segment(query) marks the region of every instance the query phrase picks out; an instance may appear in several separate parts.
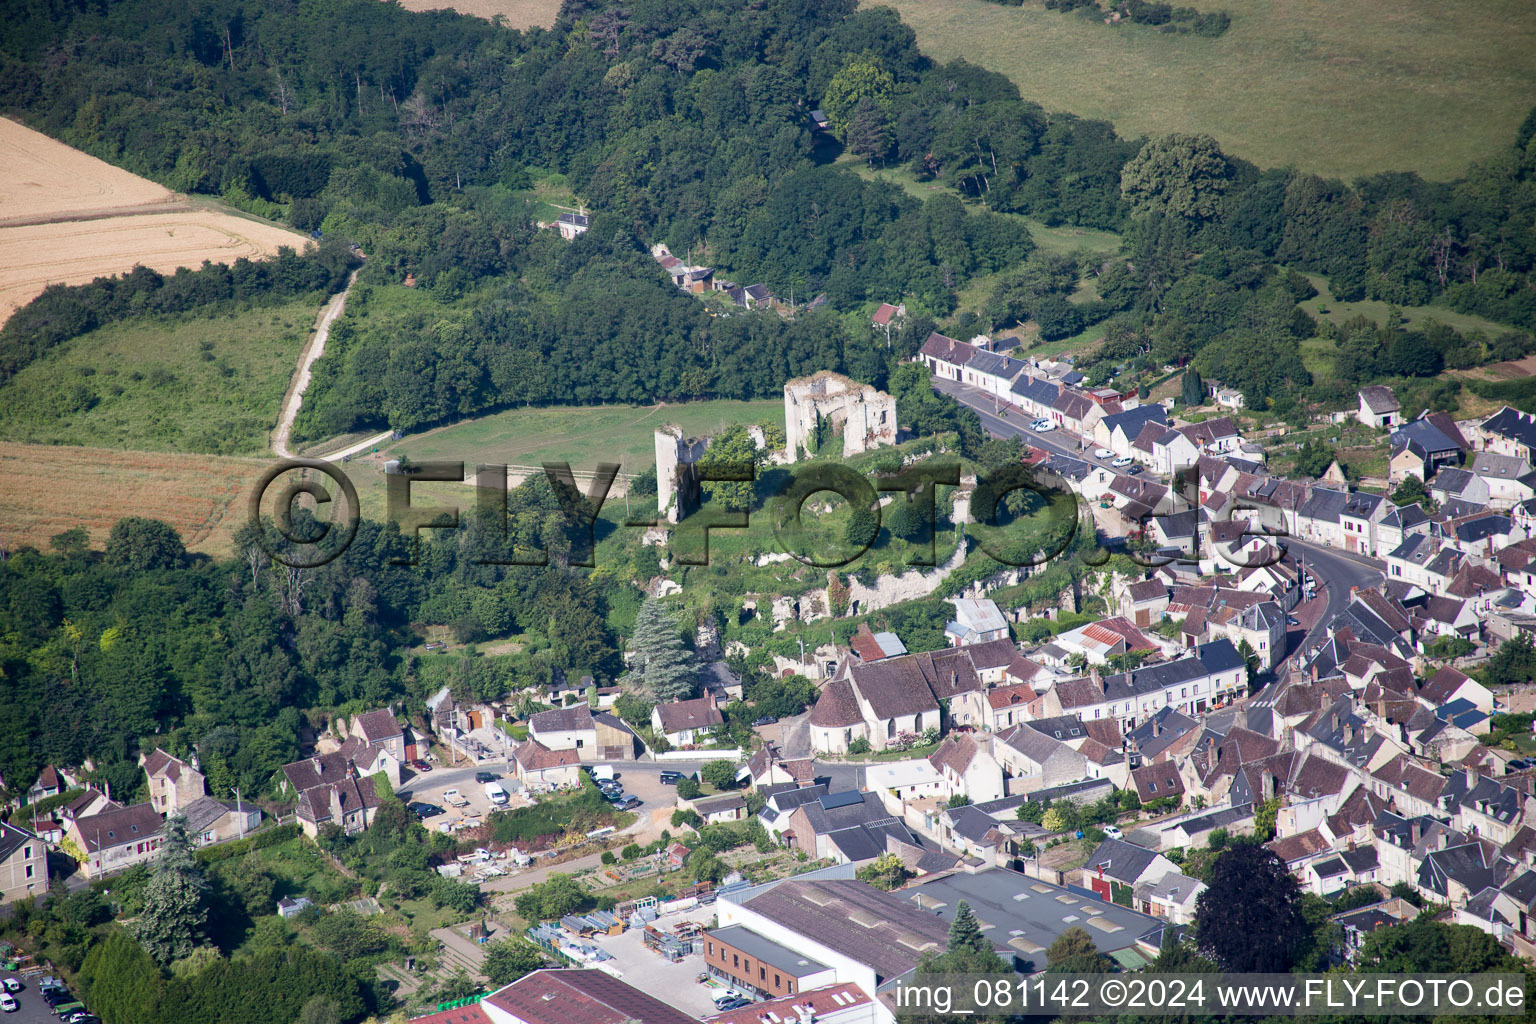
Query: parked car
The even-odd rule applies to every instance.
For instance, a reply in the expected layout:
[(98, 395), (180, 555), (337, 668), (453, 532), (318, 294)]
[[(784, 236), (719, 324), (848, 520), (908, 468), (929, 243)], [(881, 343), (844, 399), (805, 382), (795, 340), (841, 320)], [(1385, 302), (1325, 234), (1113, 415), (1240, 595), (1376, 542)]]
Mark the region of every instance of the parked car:
[(501, 775), (487, 771), (481, 771), (476, 773), (475, 778), (475, 782), (483, 784), (498, 781)]
[(444, 809), (436, 805), (424, 802), (416, 801), (407, 805), (409, 810), (416, 814), (419, 819), (424, 819), (437, 816), (444, 813)]
[(444, 802), (454, 807), (462, 807), (468, 805), (468, 800), (455, 787), (444, 791), (442, 798)]
[(20, 1007), (18, 1001), (8, 993), (0, 994), (0, 1011), (8, 1013), (19, 1011)]
[(7, 992), (14, 993), (22, 991), (24, 987), (23, 983), (17, 978), (9, 977), (4, 980), (4, 987)]
[(71, 1002), (75, 999), (68, 991), (60, 987), (55, 987), (41, 990), (42, 999), (51, 1007)]
[(1126, 469), (1126, 473), (1129, 475), (1137, 475), (1143, 472), (1143, 466), (1139, 464), (1134, 464)]
[(64, 1024), (88, 1024), (88, 1022), (96, 1020), (93, 1014), (86, 1011), (78, 1011), (69, 1014), (62, 1018)]
[(624, 793), (620, 790), (609, 788), (601, 791), (604, 797), (609, 801), (616, 804), (625, 799)]
[(1100, 827), (1106, 837), (1119, 840), (1123, 838), (1123, 833), (1121, 829), (1114, 825), (1110, 824), (1106, 824)]
[(684, 777), (683, 773), (673, 770), (663, 770), (659, 776), (659, 782), (664, 785), (676, 785)]
[(1112, 460), (1111, 465), (1116, 468), (1122, 468), (1131, 465), (1134, 460), (1127, 456), (1121, 456)]
[(411, 769), (419, 773), (427, 773), (433, 770), (431, 764), (424, 760), (418, 759), (410, 762)]
[(714, 1001), (717, 1007), (724, 1009), (725, 1007), (721, 1004), (733, 1003), (743, 998), (740, 993), (729, 990), (714, 997)]
[(723, 1012), (742, 1008), (751, 1005), (752, 1001), (744, 997), (738, 996), (733, 999), (723, 1001), (716, 1001), (717, 1009)]
[(642, 806), (643, 802), (638, 798), (634, 796), (628, 796), (614, 805), (616, 809), (622, 811), (630, 811)]
[(1039, 420), (1031, 428), (1036, 432), (1043, 433), (1052, 431), (1056, 429), (1056, 424), (1048, 420)]
[(1111, 459), (1114, 458), (1114, 453), (1112, 450), (1105, 448), (1097, 448), (1094, 453), (1094, 457), (1101, 460)]
[(776, 716), (766, 715), (757, 719), (752, 723), (753, 727), (759, 727), (777, 724), (778, 720)]

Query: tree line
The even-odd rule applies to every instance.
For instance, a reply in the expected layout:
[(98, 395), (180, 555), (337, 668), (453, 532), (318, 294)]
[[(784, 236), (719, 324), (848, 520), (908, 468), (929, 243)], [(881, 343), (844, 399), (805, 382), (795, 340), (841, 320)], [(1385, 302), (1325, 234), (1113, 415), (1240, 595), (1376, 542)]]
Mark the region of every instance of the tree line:
[[(298, 427), (311, 435), (380, 424), (415, 426), (522, 402), (584, 402), (769, 394), (798, 367), (839, 368), (863, 380), (881, 372), (868, 340), (827, 318), (709, 317), (667, 287), (643, 252), (655, 240), (740, 280), (763, 280), (783, 297), (825, 294), (834, 309), (895, 297), (942, 318), (974, 276), (1017, 266), (1033, 246), (1016, 212), (1049, 222), (1128, 231), (1125, 252), (1091, 269), (1100, 299), (1073, 303), (1062, 289), (1017, 288), (988, 307), (993, 324), (1030, 315), (1056, 338), (1114, 316), (1103, 372), (1150, 353), (1156, 336), (1185, 359), (1219, 336), (1202, 369), (1265, 403), (1316, 397), (1295, 350), (1299, 332), (1322, 328), (1295, 318), (1296, 282), (1275, 267), (1326, 277), (1335, 299), (1445, 304), (1515, 326), (1536, 326), (1534, 115), (1506, 151), (1447, 184), (1389, 172), (1348, 183), (1283, 169), (1265, 171), (1225, 154), (1206, 136), (1122, 140), (1109, 124), (1043, 111), (1004, 77), (959, 61), (941, 64), (924, 56), (893, 11), (838, 2), (567, 3), (553, 29), (514, 32), (448, 14), (417, 15), (364, 0), (291, 8), (242, 3), (67, 5), (23, 3), (5, 45), (0, 104), (70, 143), (186, 191), (220, 194), (234, 203), (363, 243), (379, 285), (413, 275), (442, 309), (413, 316), (354, 315)], [(599, 213), (584, 240), (562, 252), (529, 229), (530, 167), (556, 171)], [(926, 201), (828, 161), (842, 149), (936, 188)], [(1445, 365), (1493, 353), (1489, 338), (1436, 347)], [(1418, 341), (1371, 373), (1430, 366)], [(1186, 296), (1203, 304), (1199, 325), (1165, 308)], [(815, 131), (808, 112), (821, 105), (831, 136)]]

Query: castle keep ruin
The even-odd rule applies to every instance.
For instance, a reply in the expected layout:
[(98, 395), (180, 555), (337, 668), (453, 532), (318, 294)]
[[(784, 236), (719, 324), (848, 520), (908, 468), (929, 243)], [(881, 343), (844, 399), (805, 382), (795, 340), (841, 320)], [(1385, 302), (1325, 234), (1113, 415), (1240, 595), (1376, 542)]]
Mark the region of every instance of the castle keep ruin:
[(840, 435), (843, 455), (848, 456), (896, 443), (897, 431), (896, 401), (892, 396), (835, 372), (823, 371), (811, 376), (790, 381), (784, 386), (787, 461), (796, 462), (801, 456), (832, 450), (830, 446)]
[(686, 438), (678, 425), (667, 425), (654, 432), (658, 497), (658, 507), (667, 521), (676, 524), (699, 507), (701, 491), (696, 464), (709, 445), (709, 438)]

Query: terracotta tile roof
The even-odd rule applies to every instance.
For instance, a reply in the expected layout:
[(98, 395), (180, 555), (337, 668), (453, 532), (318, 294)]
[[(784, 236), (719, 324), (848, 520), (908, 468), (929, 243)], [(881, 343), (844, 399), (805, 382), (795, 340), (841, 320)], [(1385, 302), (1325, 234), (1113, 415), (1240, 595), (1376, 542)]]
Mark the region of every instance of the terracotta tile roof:
[[(784, 1024), (794, 1024), (798, 1019), (812, 1019), (837, 1013), (872, 1002), (871, 997), (855, 984), (841, 983), (788, 996), (756, 1002), (747, 1007), (703, 1018), (709, 1024), (762, 1024), (765, 1020), (772, 1024), (775, 1017)], [(809, 1016), (802, 1018), (800, 1012), (804, 1008)]]
[(580, 763), (579, 752), (573, 748), (552, 750), (532, 738), (514, 748), (514, 758), (525, 771), (540, 771)]
[(861, 623), (858, 629), (850, 639), (849, 646), (862, 661), (879, 661), (887, 656), (866, 624)]
[(121, 807), (115, 807), (90, 816), (76, 819), (74, 825), (81, 835), (88, 853), (157, 838), (164, 821), (148, 802)]
[(1037, 692), (1027, 682), (1012, 685), (996, 687), (987, 691), (987, 700), (990, 707), (994, 710), (1000, 710), (1005, 708), (1028, 703), (1038, 698)]
[(590, 709), (586, 703), (569, 706), (536, 713), (529, 718), (528, 724), (531, 731), (538, 733), (546, 733), (562, 731), (580, 731), (594, 728), (593, 717)]
[(1127, 595), (1133, 603), (1142, 603), (1162, 599), (1168, 596), (1167, 586), (1160, 580), (1150, 579), (1131, 584), (1126, 590)]
[(695, 1019), (654, 997), (602, 971), (578, 969), (547, 969), (534, 972), (488, 996), (482, 1003), (511, 1015), (524, 1024), (697, 1024)]
[(174, 782), (178, 781), (183, 771), (193, 771), (188, 763), (167, 753), (162, 749), (157, 747), (154, 752), (147, 756), (143, 766), (146, 773), (151, 778), (163, 776)]
[(824, 687), (808, 718), (808, 724), (816, 727), (837, 728), (861, 724), (863, 719), (852, 685), (847, 678), (832, 680)]
[(491, 1019), (477, 1003), (410, 1019), (409, 1024), (494, 1024)]
[(1419, 691), (1420, 697), (1434, 704), (1443, 704), (1449, 702), (1456, 691), (1464, 684), (1471, 681), (1469, 676), (1450, 666), (1446, 666), (1437, 671), (1423, 686)]
[(386, 709), (378, 709), (360, 715), (355, 719), (354, 726), (362, 732), (364, 738), (372, 744), (403, 735), (403, 731), (392, 713)]
[(659, 705), (655, 709), (664, 733), (674, 733), (711, 727), (723, 724), (724, 719), (715, 703), (706, 697), (673, 702)]
[(1132, 771), (1131, 778), (1139, 798), (1144, 802), (1165, 797), (1182, 795), (1185, 791), (1185, 787), (1177, 767), (1173, 764), (1165, 762), (1156, 764), (1145, 765)]
[(1417, 763), (1406, 754), (1400, 754), (1371, 773), (1373, 777), (1387, 785), (1405, 792), (1417, 799), (1434, 803), (1444, 786), (1444, 778), (1437, 773)]
[(1330, 844), (1316, 828), (1269, 842), (1266, 846), (1284, 862), (1290, 863), (1323, 853), (1331, 849)]
[(969, 734), (959, 733), (948, 736), (928, 758), (930, 765), (941, 771), (947, 769), (956, 775), (963, 775), (969, 765), (979, 752), (979, 747)]

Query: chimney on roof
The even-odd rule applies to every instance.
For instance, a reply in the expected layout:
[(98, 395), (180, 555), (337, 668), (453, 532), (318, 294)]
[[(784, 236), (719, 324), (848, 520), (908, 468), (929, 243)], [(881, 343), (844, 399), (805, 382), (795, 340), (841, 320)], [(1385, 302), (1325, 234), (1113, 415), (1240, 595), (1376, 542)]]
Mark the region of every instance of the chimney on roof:
[(1316, 682), (1318, 679), (1318, 668), (1315, 662), (1310, 666), (1310, 677), (1312, 682)]
[(1331, 732), (1338, 732), (1340, 728), (1340, 720), (1338, 711), (1333, 711), (1330, 716)]
[(1416, 818), (1411, 822), (1410, 831), (1411, 843), (1416, 848), (1422, 840), (1423, 827), (1421, 820)]
[(1444, 828), (1439, 832), (1437, 843), (1438, 849), (1443, 850), (1447, 848), (1449, 839), (1449, 828)]
[(1161, 719), (1155, 715), (1152, 720), (1152, 733), (1154, 737), (1160, 736), (1162, 730)]
[(1355, 728), (1352, 722), (1344, 727), (1344, 743), (1346, 747), (1353, 746), (1355, 741)]
[(1478, 776), (1474, 767), (1470, 766), (1465, 766), (1464, 771), (1466, 784), (1469, 790), (1477, 784), (1478, 780)]

